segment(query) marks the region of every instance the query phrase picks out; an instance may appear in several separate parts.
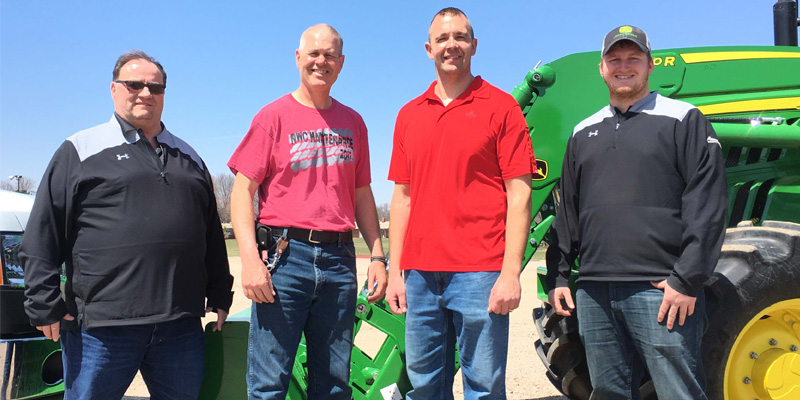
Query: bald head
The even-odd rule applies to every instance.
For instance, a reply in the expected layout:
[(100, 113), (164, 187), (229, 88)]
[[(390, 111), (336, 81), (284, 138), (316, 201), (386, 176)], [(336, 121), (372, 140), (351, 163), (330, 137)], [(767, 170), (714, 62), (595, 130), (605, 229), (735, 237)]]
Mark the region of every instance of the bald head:
[(338, 51), (338, 55), (341, 55), (343, 50), (343, 40), (337, 30), (331, 26), (326, 24), (318, 24), (308, 28), (301, 36), (299, 47), (299, 50), (305, 49), (307, 44), (316, 42), (326, 36), (331, 36)]

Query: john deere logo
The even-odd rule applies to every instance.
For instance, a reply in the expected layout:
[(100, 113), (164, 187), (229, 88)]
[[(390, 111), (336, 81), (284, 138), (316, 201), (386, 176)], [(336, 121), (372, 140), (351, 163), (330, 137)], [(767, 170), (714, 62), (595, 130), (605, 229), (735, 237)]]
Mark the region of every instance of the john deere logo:
[(533, 175), (532, 178), (533, 181), (540, 181), (546, 179), (548, 172), (548, 164), (545, 160), (536, 159), (536, 170)]
[(621, 28), (620, 26), (619, 32), (624, 34), (627, 33), (631, 33), (632, 31), (632, 27), (630, 26), (622, 26)]

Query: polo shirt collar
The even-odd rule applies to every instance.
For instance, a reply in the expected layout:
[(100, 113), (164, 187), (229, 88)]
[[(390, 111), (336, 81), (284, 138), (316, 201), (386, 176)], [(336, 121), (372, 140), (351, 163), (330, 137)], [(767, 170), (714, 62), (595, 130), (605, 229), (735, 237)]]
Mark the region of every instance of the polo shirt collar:
[[(490, 98), (488, 86), (484, 84), (485, 81), (478, 74), (470, 84), (454, 101), (458, 101), (458, 103), (466, 102), (471, 100), (474, 98)], [(438, 81), (434, 81), (420, 99), (419, 104), (425, 101), (434, 101), (440, 103), (442, 103), (441, 99), (435, 94), (435, 88)]]

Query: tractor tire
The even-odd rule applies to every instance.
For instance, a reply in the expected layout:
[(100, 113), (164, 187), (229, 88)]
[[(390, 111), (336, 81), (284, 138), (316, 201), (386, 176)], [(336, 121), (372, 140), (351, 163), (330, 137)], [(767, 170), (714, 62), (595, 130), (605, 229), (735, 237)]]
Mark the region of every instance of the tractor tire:
[(800, 285), (800, 224), (767, 220), (759, 227), (747, 222), (728, 230), (719, 261), (712, 277), (706, 286), (708, 327), (703, 339), (702, 351), (708, 382), (708, 398), (713, 400), (792, 399), (800, 398)]
[(540, 339), (536, 343), (537, 351), (548, 369), (547, 375), (553, 385), (572, 400), (588, 400), (592, 389), (585, 357), (585, 352), (578, 333), (577, 318), (574, 316), (566, 317), (556, 314), (551, 306), (545, 302), (542, 308), (534, 309), (534, 318), (536, 322)]

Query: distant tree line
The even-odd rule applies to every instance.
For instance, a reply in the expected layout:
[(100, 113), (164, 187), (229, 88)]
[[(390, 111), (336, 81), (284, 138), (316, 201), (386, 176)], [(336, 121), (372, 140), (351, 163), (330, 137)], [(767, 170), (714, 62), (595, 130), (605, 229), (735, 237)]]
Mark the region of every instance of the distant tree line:
[(4, 180), (0, 180), (0, 189), (28, 194), (32, 194), (36, 186), (36, 181), (30, 177), (22, 176), (16, 177), (12, 176), (8, 181)]
[(214, 192), (216, 199), (219, 216), (222, 223), (227, 223), (231, 221), (230, 212), (230, 198), (234, 180), (234, 176), (228, 173), (221, 173), (212, 177), (214, 188)]
[(389, 203), (383, 203), (377, 206), (378, 219), (380, 221), (384, 220), (389, 221), (390, 213), (390, 207)]

